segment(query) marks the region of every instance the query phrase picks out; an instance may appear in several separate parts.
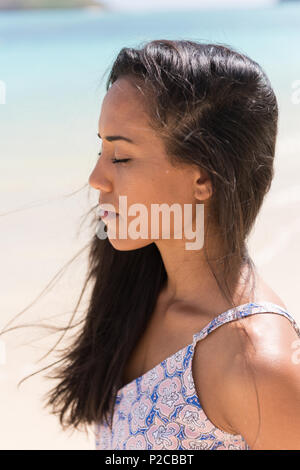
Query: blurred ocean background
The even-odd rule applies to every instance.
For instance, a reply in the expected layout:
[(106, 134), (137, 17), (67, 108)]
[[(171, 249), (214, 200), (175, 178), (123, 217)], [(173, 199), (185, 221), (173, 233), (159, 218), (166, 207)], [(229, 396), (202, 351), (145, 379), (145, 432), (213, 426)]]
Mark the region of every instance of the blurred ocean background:
[[(34, 193), (39, 190), (41, 181), (36, 182), (35, 188), (31, 187), (32, 172), (42, 168), (46, 171), (42, 179), (43, 191), (48, 184), (52, 187), (54, 173), (57, 183), (63, 179), (66, 188), (73, 187), (75, 180), (81, 180), (88, 163), (92, 163), (95, 153), (97, 119), (104, 90), (104, 81), (100, 82), (103, 73), (112, 63), (120, 48), (156, 38), (184, 38), (228, 44), (247, 54), (263, 66), (269, 77), (279, 100), (280, 110), (280, 132), (286, 143), (288, 152), (293, 151), (292, 139), (296, 138), (299, 127), (299, 107), (292, 102), (293, 84), (300, 76), (300, 3), (293, 2), (259, 9), (242, 9), (170, 11), (105, 12), (86, 9), (0, 12), (0, 80), (6, 84), (6, 104), (0, 107), (1, 131), (0, 151), (3, 157), (1, 166), (2, 186), (9, 189), (12, 178), (2, 178), (13, 174), (15, 183), (20, 188), (30, 186)], [(17, 201), (10, 199), (6, 200), (1, 199), (1, 212)], [(68, 181), (64, 180), (66, 168), (68, 169)]]
[[(1, 328), (36, 297), (55, 274), (88, 240), (91, 234), (87, 227), (78, 235), (77, 231), (82, 215), (99, 200), (97, 191), (84, 189), (71, 197), (63, 197), (84, 186), (96, 162), (99, 143), (96, 133), (107, 73), (121, 47), (135, 47), (146, 41), (159, 38), (184, 39), (226, 44), (248, 55), (263, 67), (271, 81), (279, 103), (279, 129), (275, 165), (276, 172), (271, 191), (267, 197), (250, 240), (251, 253), (264, 278), (282, 298), (295, 318), (300, 321), (300, 302), (296, 292), (299, 284), (300, 180), (300, 2), (268, 3), (262, 6), (237, 8), (216, 6), (210, 10), (205, 8), (172, 9), (169, 2), (159, 2), (160, 9), (127, 9), (119, 10), (116, 0), (111, 11), (93, 8), (79, 9), (0, 11), (0, 84), (2, 91), (0, 109), (0, 159), (1, 303)], [(94, 448), (93, 435), (88, 437), (77, 431), (71, 437), (61, 431), (57, 420), (41, 407), (40, 396), (53, 384), (41, 378), (42, 373), (27, 380), (17, 389), (16, 382), (38, 368), (34, 362), (54, 344), (54, 340), (39, 347), (28, 345), (33, 334), (29, 327), (0, 337), (0, 414), (1, 418), (0, 449), (57, 449)], [(71, 269), (63, 285), (18, 319), (14, 325), (51, 315), (67, 314), (64, 325), (79, 296), (85, 273), (85, 260), (84, 256)], [(23, 346), (24, 337), (28, 344)]]

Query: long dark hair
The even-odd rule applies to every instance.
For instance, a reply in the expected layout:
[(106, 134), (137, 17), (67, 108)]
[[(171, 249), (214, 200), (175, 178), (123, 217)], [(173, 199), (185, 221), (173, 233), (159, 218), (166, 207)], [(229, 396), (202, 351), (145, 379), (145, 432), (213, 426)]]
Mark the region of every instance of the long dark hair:
[[(196, 164), (207, 171), (212, 183), (213, 193), (210, 199), (210, 219), (218, 230), (224, 246), (222, 275), (211, 266), (211, 270), (225, 298), (235, 307), (227, 281), (234, 262), (239, 269), (243, 266), (248, 267), (249, 279), (256, 269), (247, 249), (247, 239), (273, 178), (273, 164), (277, 131), (278, 109), (276, 97), (267, 76), (260, 65), (245, 55), (224, 44), (207, 44), (186, 40), (162, 40), (152, 40), (138, 48), (123, 48), (116, 57), (107, 79), (106, 90), (120, 77), (129, 76), (142, 86), (149, 99), (149, 116), (151, 124), (160, 134), (171, 162)], [(95, 233), (95, 224), (99, 222), (95, 215), (92, 223), (94, 230), (88, 248), (88, 272), (76, 309), (88, 284), (92, 287), (88, 306), (79, 331), (72, 343), (63, 351), (54, 377), (60, 381), (46, 396), (54, 414), (58, 414), (62, 427), (84, 425), (105, 421), (111, 426), (116, 394), (122, 384), (123, 369), (130, 354), (144, 330), (154, 309), (159, 294), (167, 279), (167, 274), (159, 251), (154, 243), (139, 249), (130, 251), (117, 251), (106, 238), (100, 239)], [(204, 242), (205, 259), (210, 263)], [(56, 330), (68, 330), (69, 326)]]

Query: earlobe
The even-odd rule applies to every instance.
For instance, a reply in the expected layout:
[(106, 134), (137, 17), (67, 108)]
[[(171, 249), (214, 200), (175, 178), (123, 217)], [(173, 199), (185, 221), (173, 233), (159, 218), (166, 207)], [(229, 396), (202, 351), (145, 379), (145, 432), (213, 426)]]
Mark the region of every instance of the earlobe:
[(198, 170), (197, 178), (195, 184), (195, 198), (201, 201), (206, 200), (210, 198), (212, 194), (212, 185), (209, 177), (207, 171), (203, 170), (205, 169), (200, 169), (200, 174)]
[(209, 199), (211, 197), (212, 193), (211, 187), (209, 183), (207, 184), (201, 184), (196, 188), (195, 193), (195, 198), (201, 201)]

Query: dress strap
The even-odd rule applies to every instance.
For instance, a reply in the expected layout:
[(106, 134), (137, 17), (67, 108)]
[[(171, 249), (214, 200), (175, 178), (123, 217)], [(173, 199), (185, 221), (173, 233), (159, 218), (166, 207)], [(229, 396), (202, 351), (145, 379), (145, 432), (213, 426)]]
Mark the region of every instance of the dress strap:
[(193, 335), (193, 346), (195, 346), (198, 341), (204, 339), (209, 333), (225, 323), (245, 317), (253, 314), (262, 313), (275, 313), (280, 314), (284, 316), (289, 319), (300, 339), (300, 329), (295, 320), (286, 310), (276, 304), (268, 301), (262, 301), (257, 303), (253, 302), (244, 304), (228, 310), (222, 313), (215, 318), (199, 332)]

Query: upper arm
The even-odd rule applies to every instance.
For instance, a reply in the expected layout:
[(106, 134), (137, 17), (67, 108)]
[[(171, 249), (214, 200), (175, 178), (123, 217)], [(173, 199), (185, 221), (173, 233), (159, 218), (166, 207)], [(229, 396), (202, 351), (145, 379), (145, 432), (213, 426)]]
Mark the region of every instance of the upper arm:
[(226, 382), (226, 400), (227, 421), (237, 434), (242, 434), (251, 449), (255, 450), (300, 449), (300, 360), (296, 360), (295, 349), (296, 344), (300, 348), (299, 338), (288, 319), (275, 314), (278, 318), (272, 320), (272, 328), (267, 328), (268, 320), (257, 323), (254, 329), (249, 328), (250, 338), (254, 345), (241, 360), (241, 355), (234, 366), (228, 369), (228, 374)]

